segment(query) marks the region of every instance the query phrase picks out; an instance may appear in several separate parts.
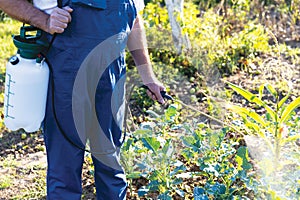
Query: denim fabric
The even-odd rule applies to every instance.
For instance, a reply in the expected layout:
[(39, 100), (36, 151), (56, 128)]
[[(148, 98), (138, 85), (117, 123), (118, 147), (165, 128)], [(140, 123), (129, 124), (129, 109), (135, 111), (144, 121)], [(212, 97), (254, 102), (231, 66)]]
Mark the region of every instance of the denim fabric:
[(106, 0), (72, 0), (72, 3), (75, 4), (80, 4), (88, 6), (93, 8), (104, 9), (106, 8)]
[[(64, 6), (69, 5), (73, 8), (72, 17), (72, 21), (64, 32), (56, 37), (47, 57), (52, 70), (50, 79), (53, 79), (54, 84), (49, 84), (49, 91), (47, 103), (46, 115), (44, 123), (44, 137), (46, 146), (48, 166), (47, 175), (47, 199), (52, 200), (74, 200), (81, 199), (82, 188), (81, 175), (84, 156), (84, 151), (73, 145), (68, 141), (58, 127), (57, 120), (63, 131), (72, 142), (83, 148), (85, 147), (85, 141), (79, 133), (74, 118), (73, 94), (75, 81), (81, 68), (93, 51), (101, 46), (109, 38), (116, 38), (116, 43), (120, 44), (117, 50), (118, 56), (105, 68), (95, 89), (95, 95), (92, 91), (92, 97), (82, 95), (82, 101), (92, 105), (91, 110), (95, 110), (97, 118), (97, 122), (107, 138), (118, 151), (110, 156), (118, 156), (122, 138), (121, 125), (122, 122), (115, 119), (114, 115), (115, 109), (122, 118), (123, 110), (112, 108), (113, 103), (122, 108), (123, 102), (123, 96), (124, 92), (120, 92), (121, 95), (114, 95), (117, 85), (122, 90), (124, 83), (119, 84), (118, 81), (124, 78), (126, 70), (124, 55), (124, 51), (126, 44), (126, 37), (133, 25), (136, 15), (136, 11), (133, 2), (129, 0), (106, 1), (106, 9), (94, 9), (81, 4), (75, 4), (70, 1), (63, 1)], [(112, 200), (125, 199), (126, 193), (126, 181), (124, 172), (122, 168), (112, 167), (93, 154), (93, 160), (95, 168), (95, 179), (97, 195), (97, 199)], [(83, 121), (86, 120), (86, 132), (92, 132), (94, 131), (89, 124), (89, 116), (82, 116)], [(94, 79), (92, 76), (97, 75), (98, 71), (90, 71), (86, 77), (87, 81)], [(116, 49), (112, 50), (108, 48), (102, 50), (106, 53), (110, 51), (116, 52)], [(101, 141), (92, 141), (92, 143), (101, 146)], [(55, 111), (57, 119), (55, 119), (53, 112), (53, 103), (55, 106)], [(107, 58), (99, 56), (99, 60)], [(54, 88), (54, 97), (52, 97), (52, 92)], [(75, 97), (81, 98), (80, 94)], [(89, 69), (93, 70), (93, 65)], [(87, 88), (87, 94), (90, 88)]]

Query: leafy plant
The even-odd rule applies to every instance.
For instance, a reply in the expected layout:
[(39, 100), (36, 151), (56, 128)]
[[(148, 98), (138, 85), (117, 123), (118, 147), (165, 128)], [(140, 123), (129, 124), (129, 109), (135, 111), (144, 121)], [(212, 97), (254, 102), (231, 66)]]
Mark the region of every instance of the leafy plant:
[[(172, 124), (176, 123), (178, 115), (179, 114), (177, 110), (178, 106), (175, 104), (169, 106), (166, 110), (164, 114), (160, 116), (152, 111), (148, 111), (148, 112), (156, 122), (156, 123), (160, 128), (155, 130), (159, 130), (154, 135), (140, 138), (143, 145), (147, 150), (142, 160), (139, 164), (140, 168), (150, 173), (147, 176), (149, 183), (146, 187), (141, 188), (139, 191), (139, 195), (142, 196), (149, 192), (153, 192), (155, 191), (159, 193), (158, 199), (172, 199), (172, 195), (176, 194), (184, 198), (184, 192), (176, 186), (182, 183), (182, 179), (175, 177), (178, 173), (186, 170), (186, 169), (182, 162), (175, 158), (176, 149), (174, 139), (169, 135), (167, 130), (172, 127)], [(152, 129), (153, 132), (155, 129)]]
[(253, 179), (247, 173), (252, 167), (249, 161), (246, 147), (241, 146), (236, 151), (237, 142), (229, 141), (225, 140), (226, 133), (228, 132), (227, 127), (221, 130), (216, 132), (210, 129), (204, 124), (200, 124), (198, 129), (192, 131), (187, 129), (190, 134), (181, 137), (185, 147), (182, 152), (183, 157), (188, 160), (190, 164), (194, 164), (199, 167), (199, 171), (193, 173), (196, 175), (200, 175), (206, 178), (205, 184), (201, 185), (197, 185), (194, 189), (194, 195), (195, 199), (231, 199), (235, 197), (242, 196), (250, 192), (253, 186)]
[(3, 189), (10, 187), (12, 185), (12, 181), (10, 177), (8, 176), (3, 176), (1, 177), (0, 186), (0, 190)]
[[(289, 91), (287, 95), (280, 99), (280, 96), (276, 90), (269, 84), (264, 84), (259, 87), (258, 96), (232, 83), (228, 83), (229, 87), (242, 96), (257, 107), (261, 107), (265, 109), (265, 113), (263, 116), (250, 108), (234, 105), (228, 105), (228, 109), (236, 113), (242, 117), (243, 121), (242, 128), (249, 134), (254, 134), (263, 140), (271, 154), (268, 158), (262, 160), (261, 164), (263, 165), (262, 169), (267, 177), (277, 177), (280, 171), (293, 163), (299, 166), (299, 160), (294, 158), (299, 158), (299, 153), (294, 153), (292, 149), (297, 148), (293, 145), (300, 138), (300, 134), (291, 131), (296, 124), (290, 122), (296, 118), (297, 118), (295, 114), (296, 109), (300, 106), (300, 97), (294, 98), (290, 103), (288, 100), (292, 91)], [(263, 99), (264, 90), (265, 88), (273, 98), (271, 102)], [(276, 192), (269, 188), (268, 194), (276, 194)], [(268, 184), (279, 184), (279, 179), (275, 180), (278, 183), (272, 182)], [(288, 153), (283, 153), (287, 151), (288, 147)], [(287, 162), (283, 160), (287, 158)], [(289, 146), (286, 148), (283, 146)], [(262, 163), (268, 163), (267, 165)], [(286, 185), (285, 181), (283, 181)]]
[(176, 174), (180, 172), (185, 171), (186, 169), (182, 162), (179, 161), (174, 158), (175, 148), (174, 150), (174, 145), (171, 139), (164, 140), (161, 138), (157, 139), (153, 137), (142, 138), (143, 145), (148, 149), (148, 156), (143, 159), (143, 163), (140, 163), (140, 168), (144, 168), (150, 175), (146, 178), (149, 180), (149, 184), (145, 187), (139, 190), (139, 196), (142, 196), (149, 192), (153, 192), (155, 191), (159, 192), (158, 199), (163, 199), (167, 198), (172, 199), (172, 195), (176, 192), (179, 196), (184, 197), (184, 192), (176, 186), (182, 183), (182, 179), (176, 177)]
[(129, 185), (132, 185), (132, 180), (140, 177), (146, 178), (149, 182), (138, 190), (138, 196), (146, 196), (154, 193), (158, 193), (157, 199), (172, 199), (172, 195), (176, 194), (183, 197), (185, 193), (177, 186), (182, 183), (182, 179), (175, 177), (178, 173), (186, 170), (182, 162), (175, 158), (176, 150), (174, 140), (168, 134), (168, 130), (172, 125), (176, 123), (179, 114), (177, 111), (177, 105), (169, 105), (164, 114), (160, 115), (151, 110), (147, 111), (150, 121), (141, 122), (141, 128), (134, 132), (131, 137), (127, 139), (122, 149), (122, 162), (127, 174), (127, 179), (129, 179)]
[[(291, 93), (290, 90), (284, 98), (280, 99), (277, 92), (271, 85), (267, 84), (261, 85), (259, 89), (259, 96), (256, 95), (232, 83), (228, 83), (229, 87), (245, 98), (250, 102), (256, 104), (257, 106), (265, 108), (266, 112), (265, 119), (253, 110), (249, 108), (245, 108), (240, 106), (234, 105), (228, 105), (228, 108), (242, 116), (245, 121), (245, 125), (256, 132), (253, 132), (265, 140), (266, 140), (276, 157), (279, 158), (280, 152), (280, 147), (288, 142), (296, 140), (300, 138), (300, 134), (292, 135), (288, 134), (284, 131), (284, 127), (287, 122), (291, 119), (294, 114), (296, 108), (300, 106), (300, 97), (295, 98), (292, 102), (287, 105), (285, 104), (287, 101)], [(266, 88), (270, 94), (274, 97), (275, 101), (272, 103), (273, 107), (269, 106), (269, 102), (264, 101), (262, 98), (264, 88)], [(274, 145), (272, 145), (270, 138), (275, 140)]]
[(133, 195), (133, 180), (141, 177), (141, 172), (135, 162), (138, 156), (139, 148), (138, 146), (134, 145), (134, 139), (130, 137), (124, 142), (124, 143), (121, 150), (121, 162), (123, 167), (124, 167), (126, 173), (126, 177), (128, 181), (129, 179), (129, 188), (131, 196)]

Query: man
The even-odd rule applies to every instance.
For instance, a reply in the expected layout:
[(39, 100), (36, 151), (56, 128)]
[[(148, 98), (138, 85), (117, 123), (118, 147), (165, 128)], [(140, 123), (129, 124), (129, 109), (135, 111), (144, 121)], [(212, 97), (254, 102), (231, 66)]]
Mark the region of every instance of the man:
[(62, 0), (62, 8), (58, 8), (53, 0), (46, 0), (34, 1), (35, 6), (24, 0), (0, 0), (0, 9), (16, 19), (39, 28), (48, 33), (49, 40), (51, 40), (52, 34), (57, 33), (54, 41), (46, 56), (51, 67), (51, 71), (46, 114), (44, 122), (44, 135), (48, 161), (47, 178), (47, 199), (54, 200), (73, 200), (80, 199), (82, 191), (81, 184), (81, 176), (86, 138), (90, 140), (93, 161), (95, 168), (95, 180), (97, 195), (97, 199), (114, 200), (126, 198), (126, 182), (124, 172), (118, 161), (120, 147), (122, 143), (122, 136), (121, 129), (124, 110), (123, 108), (125, 64), (124, 59), (124, 49), (127, 44), (136, 64), (143, 83), (149, 87), (148, 94), (153, 100), (165, 103), (159, 91), (164, 91), (163, 85), (156, 79), (152, 70), (144, 38), (143, 25), (132, 0)]

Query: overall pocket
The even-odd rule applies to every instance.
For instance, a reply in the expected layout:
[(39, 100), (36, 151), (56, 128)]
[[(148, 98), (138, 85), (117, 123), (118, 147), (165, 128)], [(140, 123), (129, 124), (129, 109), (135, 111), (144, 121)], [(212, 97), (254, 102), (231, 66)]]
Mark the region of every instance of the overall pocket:
[(99, 9), (105, 9), (107, 8), (106, 1), (107, 0), (72, 0), (72, 4), (78, 4), (83, 5), (94, 8)]

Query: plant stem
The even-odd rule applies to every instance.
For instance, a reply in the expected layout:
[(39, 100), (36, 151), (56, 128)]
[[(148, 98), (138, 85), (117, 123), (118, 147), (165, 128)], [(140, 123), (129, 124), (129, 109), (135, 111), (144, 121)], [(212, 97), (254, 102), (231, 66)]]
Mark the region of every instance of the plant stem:
[(276, 104), (275, 121), (275, 147), (274, 164), (274, 170), (275, 174), (278, 168), (280, 153), (280, 147), (281, 135), (279, 131), (279, 122), (278, 120), (279, 108), (280, 110), (279, 105), (279, 97), (277, 94), (276, 99)]
[(129, 180), (130, 188), (130, 194), (131, 198), (133, 194), (133, 190), (132, 187), (133, 183), (132, 179)]

